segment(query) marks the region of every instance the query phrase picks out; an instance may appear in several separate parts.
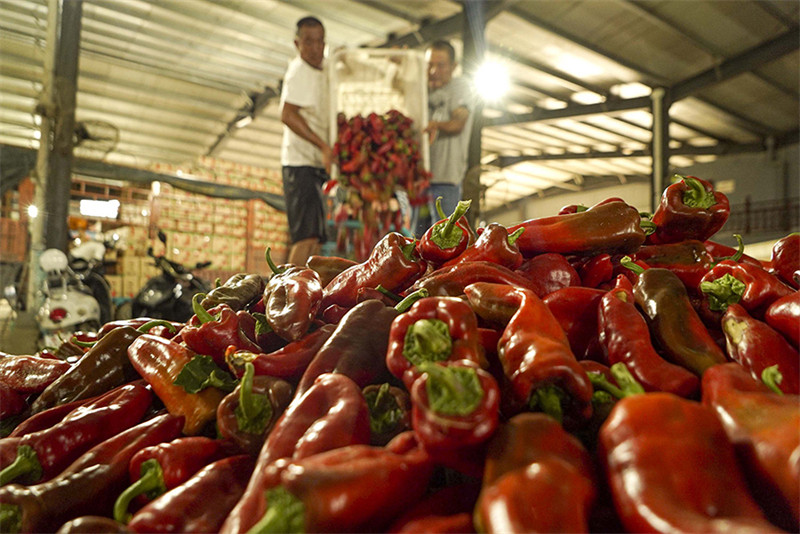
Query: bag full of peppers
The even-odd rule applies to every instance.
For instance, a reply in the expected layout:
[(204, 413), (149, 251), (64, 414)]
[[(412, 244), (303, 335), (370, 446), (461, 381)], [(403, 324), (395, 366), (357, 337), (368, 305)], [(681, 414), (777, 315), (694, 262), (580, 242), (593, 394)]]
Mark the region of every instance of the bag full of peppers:
[(304, 265), (270, 265), (271, 272), (240, 274), (192, 302), (195, 315), (184, 324), (140, 318), (106, 324), (96, 341), (70, 340), (81, 357), (61, 360), (55, 352), (0, 357), (0, 532), (217, 532), (221, 533), (388, 532), (707, 532), (764, 533), (800, 531), (800, 301), (797, 233), (777, 241), (768, 262), (715, 242), (728, 214), (727, 200), (700, 178), (680, 177), (665, 192), (652, 220), (618, 197), (507, 226), (494, 222), (475, 232), (464, 215), (469, 202), (442, 216), (418, 241), (389, 230), (361, 261), (315, 255)]

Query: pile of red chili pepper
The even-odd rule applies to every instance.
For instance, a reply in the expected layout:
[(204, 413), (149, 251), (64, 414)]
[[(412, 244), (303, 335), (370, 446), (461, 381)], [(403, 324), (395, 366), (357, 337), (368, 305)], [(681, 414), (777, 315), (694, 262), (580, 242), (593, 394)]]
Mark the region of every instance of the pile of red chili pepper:
[(337, 208), (333, 219), (339, 226), (337, 238), (338, 248), (343, 254), (347, 249), (346, 244), (347, 228), (341, 224), (345, 221), (358, 221), (362, 226), (353, 238), (354, 257), (360, 261), (365, 259), (380, 237), (393, 229), (399, 231), (402, 226), (402, 215), (396, 203), (392, 201), (396, 191), (401, 190), (407, 194), (412, 205), (418, 205), (427, 201), (425, 194), (431, 178), (430, 172), (424, 169), (418, 140), (419, 132), (414, 128), (413, 120), (393, 108), (384, 114), (373, 112), (365, 116), (358, 114), (348, 119), (342, 112), (338, 116), (338, 136), (332, 149), (339, 169), (338, 186), (344, 188), (343, 201)]
[(0, 531), (5, 532), (503, 532), (796, 532), (800, 527), (800, 335), (800, 233), (777, 241), (770, 261), (757, 260), (712, 240), (727, 218), (727, 199), (702, 179), (686, 176), (667, 188), (652, 219), (618, 198), (505, 227), (495, 222), (474, 232), (463, 215), (470, 205), (464, 202), (417, 240), (392, 231), (383, 236), (364, 262), (317, 256), (304, 265), (275, 265), (268, 255), (271, 273), (239, 274), (194, 301), (195, 315), (185, 324), (139, 318), (105, 324), (95, 341), (72, 338), (54, 352), (0, 356)]

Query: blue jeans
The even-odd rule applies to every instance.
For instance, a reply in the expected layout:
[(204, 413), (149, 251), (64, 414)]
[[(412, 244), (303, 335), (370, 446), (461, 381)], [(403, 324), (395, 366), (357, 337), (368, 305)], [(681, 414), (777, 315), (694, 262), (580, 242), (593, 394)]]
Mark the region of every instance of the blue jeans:
[(435, 183), (430, 185), (428, 192), (430, 199), (428, 206), (428, 214), (420, 213), (420, 207), (415, 207), (412, 212), (411, 226), (417, 238), (421, 237), (432, 224), (441, 219), (435, 207), (437, 198), (441, 196), (441, 207), (446, 216), (452, 214), (456, 206), (461, 199), (462, 191), (462, 184), (453, 184)]

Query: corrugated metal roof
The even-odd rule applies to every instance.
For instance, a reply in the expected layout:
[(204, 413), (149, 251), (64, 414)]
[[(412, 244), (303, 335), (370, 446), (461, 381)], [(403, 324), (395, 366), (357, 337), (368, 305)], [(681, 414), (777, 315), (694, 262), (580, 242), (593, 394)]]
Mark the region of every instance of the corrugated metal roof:
[[(627, 98), (647, 97), (654, 87), (671, 88), (677, 97), (670, 110), (671, 164), (677, 168), (713, 158), (718, 152), (765, 146), (768, 139), (797, 142), (800, 80), (799, 38), (800, 2), (783, 0), (737, 1), (538, 0), (493, 2), (485, 33), (487, 55), (508, 65), (513, 87), (503, 104), (486, 104), (482, 146), (483, 211), (490, 211), (527, 196), (579, 190), (594, 179), (647, 180), (651, 172), (650, 147), (652, 118), (648, 107), (626, 107)], [(109, 141), (79, 145), (77, 154), (123, 165), (146, 166), (156, 162), (192, 164), (205, 155), (268, 168), (278, 168), (281, 131), (276, 98), (287, 62), (294, 55), (293, 36), (296, 20), (311, 13), (325, 23), (329, 46), (372, 47), (400, 41), (421, 47), (432, 38), (449, 38), (461, 50), (463, 3), (449, 0), (381, 1), (353, 0), (84, 0), (76, 118)], [(41, 90), (48, 0), (0, 0), (0, 143), (37, 148), (37, 120), (34, 110)], [(235, 121), (252, 110), (256, 119), (242, 129), (234, 126)], [(579, 114), (572, 111), (580, 104), (598, 104)]]

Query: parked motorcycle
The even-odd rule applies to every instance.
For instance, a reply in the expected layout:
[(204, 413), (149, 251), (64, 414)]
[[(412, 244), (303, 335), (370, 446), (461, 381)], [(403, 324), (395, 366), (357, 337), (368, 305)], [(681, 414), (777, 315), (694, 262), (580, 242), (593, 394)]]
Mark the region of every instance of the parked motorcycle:
[[(148, 255), (154, 260), (155, 264), (161, 271), (159, 275), (149, 279), (132, 300), (130, 310), (130, 317), (148, 317), (183, 322), (188, 321), (194, 313), (192, 307), (192, 297), (198, 293), (207, 293), (211, 289), (208, 282), (192, 274), (192, 270), (199, 270), (210, 266), (211, 262), (199, 262), (192, 267), (188, 267), (168, 259), (163, 255), (155, 255), (151, 246), (148, 250)], [(159, 229), (158, 236), (160, 241), (166, 245), (166, 235)], [(118, 319), (128, 315), (127, 310), (122, 310), (117, 313)]]

